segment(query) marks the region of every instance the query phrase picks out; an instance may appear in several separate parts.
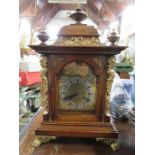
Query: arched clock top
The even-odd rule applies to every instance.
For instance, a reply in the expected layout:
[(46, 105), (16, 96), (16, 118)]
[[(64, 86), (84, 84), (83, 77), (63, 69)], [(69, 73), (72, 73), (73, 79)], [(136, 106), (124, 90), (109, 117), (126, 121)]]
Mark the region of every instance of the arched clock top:
[[(58, 76), (60, 75), (66, 66), (72, 63), (72, 64), (75, 63), (81, 63), (85, 64), (93, 71), (96, 76), (98, 76), (102, 73), (102, 69), (101, 67), (103, 66), (101, 66), (96, 62), (94, 58), (87, 59), (89, 58), (87, 57), (83, 57), (73, 56), (72, 58), (68, 59), (63, 58), (61, 62), (60, 60), (60, 62), (56, 64), (55, 69), (56, 67), (56, 72), (54, 73)], [(102, 62), (101, 63), (102, 65)]]
[(68, 110), (80, 111), (82, 110), (92, 112), (94, 113), (96, 108), (96, 102), (95, 104), (96, 96), (96, 87), (97, 79), (95, 74), (91, 67), (86, 63), (82, 61), (71, 61), (71, 62), (64, 66), (63, 71), (62, 69), (60, 76), (59, 74), (58, 83), (59, 89), (58, 94), (59, 112), (62, 112)]

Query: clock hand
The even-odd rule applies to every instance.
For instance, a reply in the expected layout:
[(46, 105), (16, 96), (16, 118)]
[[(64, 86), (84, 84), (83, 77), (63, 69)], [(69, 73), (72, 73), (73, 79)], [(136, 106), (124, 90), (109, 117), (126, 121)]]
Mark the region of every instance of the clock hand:
[(74, 97), (78, 95), (79, 94), (76, 93), (69, 95), (64, 98), (64, 100), (70, 100)]

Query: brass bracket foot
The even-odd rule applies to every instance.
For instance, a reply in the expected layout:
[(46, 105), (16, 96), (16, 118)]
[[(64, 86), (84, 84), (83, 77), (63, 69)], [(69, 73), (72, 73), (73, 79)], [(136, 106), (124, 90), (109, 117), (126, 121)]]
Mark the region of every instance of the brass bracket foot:
[(34, 148), (36, 148), (40, 146), (42, 144), (48, 143), (49, 141), (54, 140), (57, 138), (54, 136), (36, 136), (34, 141), (32, 145), (33, 145)]
[(105, 144), (109, 145), (112, 149), (113, 150), (115, 151), (119, 149), (119, 145), (117, 141), (117, 139), (110, 139), (100, 138), (96, 138), (96, 141), (99, 141), (104, 143)]

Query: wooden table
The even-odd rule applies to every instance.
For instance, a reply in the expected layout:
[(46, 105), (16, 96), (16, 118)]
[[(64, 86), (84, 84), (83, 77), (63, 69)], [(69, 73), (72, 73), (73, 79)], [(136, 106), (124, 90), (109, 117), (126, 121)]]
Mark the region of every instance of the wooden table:
[(34, 131), (40, 124), (42, 117), (42, 112), (40, 112), (40, 113), (36, 118), (36, 119), (23, 139), (20, 144), (19, 151), (20, 149), (20, 155), (135, 155), (135, 143), (134, 126), (129, 122), (124, 122), (116, 120), (114, 122), (119, 132), (119, 138), (118, 140), (120, 144), (120, 146), (119, 150), (115, 151), (114, 151), (107, 145), (100, 142), (96, 142), (94, 139), (88, 138), (64, 138), (60, 137), (55, 140), (55, 141), (42, 145), (38, 148), (34, 150), (32, 146), (35, 137), (34, 135)]

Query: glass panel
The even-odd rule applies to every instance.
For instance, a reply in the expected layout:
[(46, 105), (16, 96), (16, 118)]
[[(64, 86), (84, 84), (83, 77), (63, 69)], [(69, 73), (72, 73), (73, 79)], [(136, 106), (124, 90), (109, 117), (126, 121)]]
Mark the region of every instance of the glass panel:
[(62, 111), (95, 111), (96, 101), (95, 103), (96, 97), (96, 78), (92, 70), (86, 63), (80, 62), (72, 62), (65, 66), (59, 79), (59, 110)]

